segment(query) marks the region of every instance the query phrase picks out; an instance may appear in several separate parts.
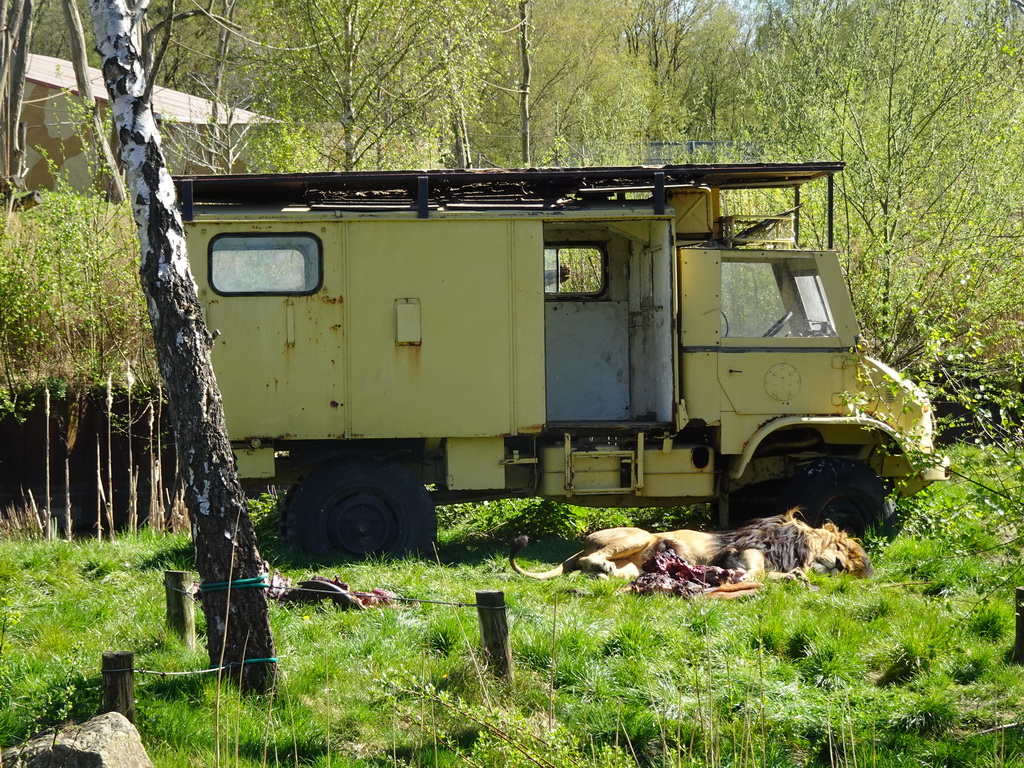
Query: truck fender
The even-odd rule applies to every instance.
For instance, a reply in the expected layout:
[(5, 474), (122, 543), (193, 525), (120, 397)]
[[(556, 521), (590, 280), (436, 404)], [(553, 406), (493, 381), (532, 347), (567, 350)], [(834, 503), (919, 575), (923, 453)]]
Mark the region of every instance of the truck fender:
[(742, 476), (761, 443), (771, 434), (783, 428), (794, 426), (839, 425), (857, 426), (870, 431), (881, 431), (900, 443), (900, 435), (893, 427), (881, 421), (862, 416), (831, 417), (827, 416), (788, 416), (771, 420), (762, 425), (753, 435), (745, 446), (743, 451), (731, 465), (727, 473), (734, 480)]

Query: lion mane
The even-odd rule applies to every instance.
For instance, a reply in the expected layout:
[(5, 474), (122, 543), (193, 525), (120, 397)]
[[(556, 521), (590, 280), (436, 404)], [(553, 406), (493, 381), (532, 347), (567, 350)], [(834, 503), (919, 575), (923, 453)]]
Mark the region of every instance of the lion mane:
[(799, 507), (780, 515), (756, 519), (733, 531), (704, 532), (685, 529), (663, 533), (651, 533), (642, 529), (629, 527), (604, 529), (589, 534), (583, 540), (584, 549), (548, 571), (540, 572), (525, 571), (516, 561), (516, 556), (528, 543), (527, 536), (520, 536), (512, 544), (509, 560), (514, 572), (536, 579), (549, 579), (574, 571), (627, 579), (637, 579), (644, 563), (658, 552), (671, 551), (693, 564), (746, 569), (749, 578), (808, 573), (830, 574), (847, 573), (864, 578), (874, 574), (870, 559), (859, 542), (830, 522), (816, 529), (798, 518)]

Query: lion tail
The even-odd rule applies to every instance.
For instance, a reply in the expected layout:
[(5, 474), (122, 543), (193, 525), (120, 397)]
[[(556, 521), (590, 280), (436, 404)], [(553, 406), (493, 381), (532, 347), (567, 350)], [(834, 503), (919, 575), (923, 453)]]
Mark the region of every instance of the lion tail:
[(509, 562), (513, 570), (519, 574), (534, 579), (547, 580), (578, 569), (578, 560), (583, 555), (582, 551), (572, 556), (550, 570), (542, 572), (530, 572), (521, 567), (516, 561), (516, 556), (529, 542), (528, 536), (522, 534), (512, 542), (509, 557)]

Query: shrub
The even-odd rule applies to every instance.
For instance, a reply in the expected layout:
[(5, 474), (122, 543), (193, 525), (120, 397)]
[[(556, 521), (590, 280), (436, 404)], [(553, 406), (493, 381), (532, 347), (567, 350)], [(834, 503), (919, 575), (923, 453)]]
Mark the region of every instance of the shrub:
[(0, 372), (3, 376), (0, 412), (19, 412), (18, 393), (49, 378), (70, 382), (73, 388), (86, 388), (111, 376), (118, 382), (133, 378), (144, 384), (155, 384), (157, 377), (145, 304), (137, 275), (138, 243), (129, 208), (108, 205), (100, 196), (59, 191), (46, 193), (43, 204), (28, 212), (14, 215), (0, 229), (0, 302)]

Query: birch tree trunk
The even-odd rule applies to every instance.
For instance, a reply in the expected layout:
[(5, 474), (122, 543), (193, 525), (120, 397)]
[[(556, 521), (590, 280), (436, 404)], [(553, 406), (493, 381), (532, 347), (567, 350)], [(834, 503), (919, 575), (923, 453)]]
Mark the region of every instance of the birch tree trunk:
[(191, 516), (198, 571), (204, 584), (226, 585), (221, 591), (204, 590), (201, 595), (207, 626), (209, 658), (212, 666), (229, 666), (245, 690), (266, 690), (276, 675), (274, 643), (268, 619), (265, 589), (253, 588), (253, 581), (266, 574), (266, 565), (259, 554), (225, 427), (220, 393), (212, 372), (210, 353), (212, 340), (204, 322), (187, 259), (181, 219), (175, 207), (175, 191), (162, 154), (158, 129), (146, 93), (145, 75), (135, 32), (143, 18), (149, 0), (141, 0), (131, 9), (125, 0), (90, 0), (96, 39), (127, 176), (127, 186), (141, 241), (141, 278), (147, 298), (159, 366), (166, 388), (179, 460), (183, 469), (186, 499)]

